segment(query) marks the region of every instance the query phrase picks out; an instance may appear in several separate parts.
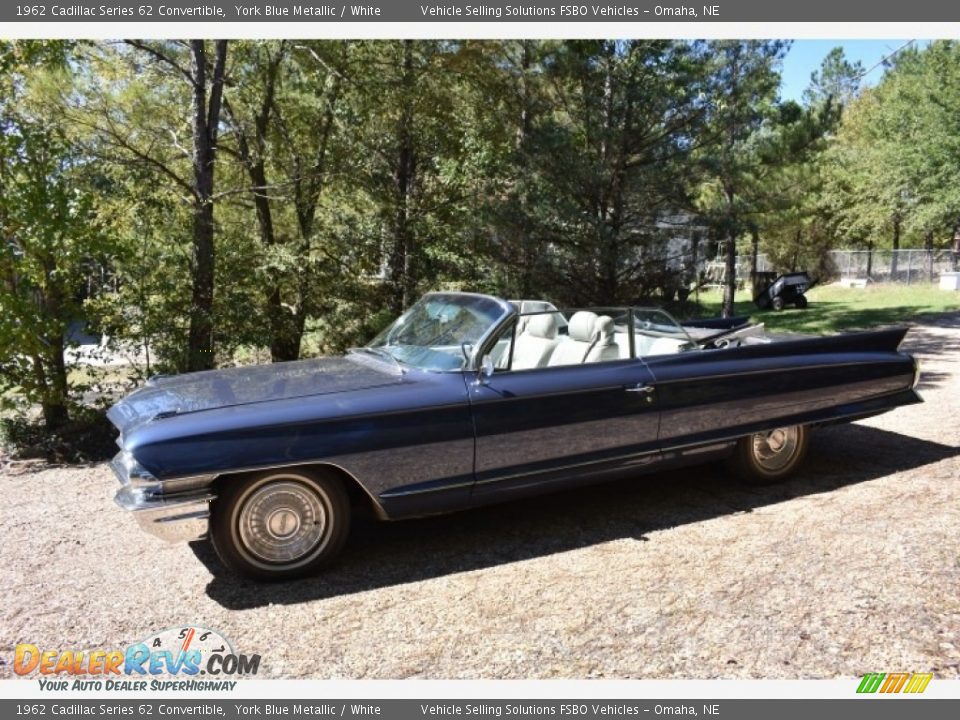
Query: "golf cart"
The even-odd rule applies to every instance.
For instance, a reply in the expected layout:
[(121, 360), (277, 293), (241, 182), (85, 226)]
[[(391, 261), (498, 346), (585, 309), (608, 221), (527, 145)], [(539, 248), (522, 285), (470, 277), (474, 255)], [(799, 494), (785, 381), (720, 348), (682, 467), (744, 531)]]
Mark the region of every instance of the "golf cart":
[(807, 308), (808, 301), (804, 293), (815, 284), (806, 271), (779, 275), (772, 272), (759, 272), (754, 275), (753, 282), (753, 298), (756, 305), (761, 309), (771, 308), (776, 311), (781, 311), (786, 305), (793, 305), (799, 309)]

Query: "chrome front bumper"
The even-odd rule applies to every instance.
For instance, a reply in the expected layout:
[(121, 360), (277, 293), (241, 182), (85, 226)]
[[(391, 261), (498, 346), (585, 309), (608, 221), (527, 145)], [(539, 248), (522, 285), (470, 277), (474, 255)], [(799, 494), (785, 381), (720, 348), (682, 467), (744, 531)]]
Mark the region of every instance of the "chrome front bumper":
[[(121, 453), (111, 463), (111, 468), (123, 486), (115, 494), (115, 502), (123, 509), (132, 512), (140, 527), (147, 532), (168, 542), (183, 542), (206, 537), (208, 530), (210, 511), (210, 502), (216, 498), (209, 485), (213, 477), (191, 478), (166, 482), (139, 475), (132, 478), (125, 465)], [(175, 488), (179, 490), (174, 494), (169, 493)]]

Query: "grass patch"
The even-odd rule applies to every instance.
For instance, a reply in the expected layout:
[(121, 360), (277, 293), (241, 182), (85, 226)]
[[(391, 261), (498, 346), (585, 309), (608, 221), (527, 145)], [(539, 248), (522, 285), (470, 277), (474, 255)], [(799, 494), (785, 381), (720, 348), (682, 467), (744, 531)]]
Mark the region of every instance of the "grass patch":
[[(914, 321), (920, 317), (960, 311), (960, 292), (941, 290), (935, 285), (877, 284), (862, 289), (841, 287), (836, 285), (817, 286), (807, 293), (809, 305), (804, 311), (789, 306), (780, 312), (758, 309), (752, 302), (749, 288), (737, 293), (735, 311), (737, 315), (749, 315), (754, 322), (763, 322), (770, 331), (824, 334), (847, 330), (867, 329), (879, 326), (902, 324)], [(699, 301), (705, 316), (719, 315), (722, 304), (722, 291), (718, 289), (700, 292)]]

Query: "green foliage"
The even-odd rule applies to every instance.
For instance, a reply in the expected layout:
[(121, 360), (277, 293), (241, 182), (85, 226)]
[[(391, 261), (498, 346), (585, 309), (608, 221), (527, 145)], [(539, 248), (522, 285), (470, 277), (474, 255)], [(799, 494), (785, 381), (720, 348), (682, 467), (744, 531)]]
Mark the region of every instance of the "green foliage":
[(947, 244), (960, 218), (960, 192), (955, 176), (960, 163), (960, 121), (955, 110), (960, 102), (960, 44), (954, 41), (937, 41), (922, 49), (911, 47), (899, 53), (876, 88), (862, 92), (847, 108), (841, 127), (826, 157), (823, 202), (834, 218), (836, 233), (844, 242), (878, 248), (921, 243), (930, 247)]
[(704, 176), (696, 206), (713, 229), (715, 237), (724, 241), (726, 266), (723, 316), (732, 316), (736, 285), (735, 264), (737, 238), (758, 223), (754, 218), (765, 211), (766, 175), (789, 161), (788, 148), (776, 126), (785, 118), (787, 126), (791, 119), (790, 108), (781, 108), (777, 102), (779, 79), (778, 66), (788, 47), (784, 41), (748, 41), (722, 40), (709, 43), (713, 58), (710, 77), (706, 126), (707, 139), (698, 155)]
[(807, 105), (814, 106), (830, 103), (842, 106), (852, 101), (859, 93), (864, 72), (862, 64), (858, 61), (852, 63), (846, 58), (842, 47), (834, 47), (822, 62), (820, 69), (812, 73), (809, 87), (804, 91), (804, 100)]
[(16, 388), (27, 400), (41, 405), (46, 425), (51, 428), (68, 421), (69, 391), (67, 385), (65, 353), (70, 322), (81, 317), (80, 304), (93, 267), (103, 261), (100, 225), (95, 211), (93, 186), (98, 173), (83, 158), (73, 153), (58, 122), (38, 109), (31, 95), (34, 85), (42, 83), (46, 74), (58, 73), (64, 47), (43, 44), (3, 48), (1, 64), (6, 67), (9, 94), (0, 103), (0, 123), (4, 132), (0, 141), (0, 352), (0, 389)]
[(533, 124), (526, 153), (539, 181), (534, 209), (535, 226), (545, 235), (555, 298), (572, 304), (629, 302), (666, 285), (665, 262), (671, 233), (665, 224), (689, 207), (691, 138), (702, 132), (707, 59), (702, 46), (666, 41), (638, 40), (625, 42), (587, 41), (561, 44), (547, 57), (551, 91), (547, 98), (554, 109)]
[[(0, 301), (0, 389), (43, 406), (52, 424), (62, 422), (79, 388), (69, 386), (65, 330), (84, 319), (105, 335), (105, 352), (133, 359), (137, 376), (196, 368), (207, 322), (213, 349), (201, 364), (290, 359), (362, 344), (424, 291), (444, 287), (581, 304), (669, 301), (691, 281), (670, 240), (678, 235), (698, 238), (700, 259), (724, 242), (729, 252), (765, 252), (779, 269), (816, 269), (835, 244), (943, 243), (960, 217), (960, 186), (952, 180), (960, 161), (960, 51), (954, 42), (901, 52), (876, 88), (861, 90), (862, 68), (834, 50), (812, 78), (803, 106), (778, 98), (783, 41), (625, 40), (371, 41), (231, 40), (223, 80), (223, 111), (204, 131), (215, 142), (206, 166), (217, 174), (203, 182), (197, 104), (210, 108), (220, 45), (176, 40), (112, 43), (0, 42), (0, 108), (4, 130), (0, 152)], [(213, 266), (213, 297), (198, 297), (204, 261)]]
[(85, 407), (75, 408), (72, 419), (52, 429), (22, 414), (0, 418), (0, 446), (13, 459), (42, 459), (54, 463), (81, 463), (107, 460), (116, 453), (115, 430), (103, 411)]

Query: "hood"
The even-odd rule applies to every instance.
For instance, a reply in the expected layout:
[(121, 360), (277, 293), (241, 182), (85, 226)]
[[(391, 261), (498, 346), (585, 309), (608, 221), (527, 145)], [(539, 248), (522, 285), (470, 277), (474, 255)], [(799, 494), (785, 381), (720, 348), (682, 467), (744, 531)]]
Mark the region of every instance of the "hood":
[(178, 415), (233, 406), (359, 390), (399, 382), (402, 374), (397, 368), (362, 355), (356, 354), (340, 358), (322, 358), (273, 364), (240, 367), (150, 378), (146, 385), (127, 396), (108, 411), (108, 418), (124, 434), (153, 420)]

